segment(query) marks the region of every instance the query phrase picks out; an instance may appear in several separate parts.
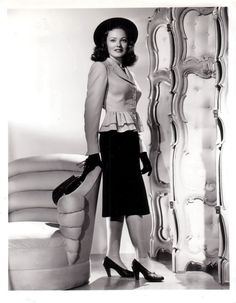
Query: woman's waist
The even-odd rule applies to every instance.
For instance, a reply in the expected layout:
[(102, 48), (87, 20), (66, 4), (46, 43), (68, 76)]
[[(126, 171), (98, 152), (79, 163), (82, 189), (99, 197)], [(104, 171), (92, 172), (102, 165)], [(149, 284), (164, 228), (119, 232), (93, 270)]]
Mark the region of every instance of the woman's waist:
[(120, 131), (131, 130), (143, 131), (143, 126), (140, 118), (138, 113), (134, 110), (130, 110), (128, 111), (106, 111), (106, 113), (101, 126), (100, 131), (116, 130)]
[(111, 102), (106, 102), (104, 105), (104, 109), (108, 112), (131, 112), (136, 111), (137, 103), (136, 101), (132, 99), (127, 99), (129, 100), (125, 100), (109, 103)]
[(123, 120), (121, 119), (128, 119), (129, 121), (130, 117), (132, 120), (130, 121), (134, 121), (133, 119), (140, 119), (138, 112), (137, 113), (136, 108), (132, 108), (134, 109), (122, 110), (106, 110), (104, 118), (104, 122), (106, 120), (112, 119), (116, 119), (114, 120), (118, 122)]
[(129, 114), (134, 115), (132, 114), (137, 114), (136, 107), (134, 108), (129, 108), (121, 110), (111, 110), (105, 109), (105, 115), (110, 115), (125, 114)]

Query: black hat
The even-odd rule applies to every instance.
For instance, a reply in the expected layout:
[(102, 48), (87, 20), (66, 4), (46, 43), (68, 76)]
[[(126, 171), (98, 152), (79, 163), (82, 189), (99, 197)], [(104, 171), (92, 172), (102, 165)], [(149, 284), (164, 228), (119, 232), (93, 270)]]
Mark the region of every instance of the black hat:
[(104, 37), (105, 32), (111, 30), (115, 28), (120, 28), (124, 29), (127, 34), (129, 40), (130, 40), (134, 43), (136, 42), (138, 35), (138, 31), (136, 25), (131, 21), (125, 18), (115, 17), (116, 18), (111, 18), (106, 20), (99, 24), (95, 30), (93, 38), (96, 45), (100, 45), (103, 35)]

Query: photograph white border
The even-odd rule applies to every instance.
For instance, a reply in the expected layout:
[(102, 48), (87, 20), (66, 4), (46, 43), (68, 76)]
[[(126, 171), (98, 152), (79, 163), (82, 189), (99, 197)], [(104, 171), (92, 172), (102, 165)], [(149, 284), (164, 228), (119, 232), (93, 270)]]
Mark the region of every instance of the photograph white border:
[[(233, 140), (230, 144), (232, 145), (232, 154), (229, 160), (232, 168), (229, 174), (232, 175), (230, 187), (232, 190), (232, 201), (228, 203), (230, 211), (230, 220), (229, 224), (230, 236), (230, 290), (181, 290), (123, 291), (34, 291), (7, 291), (7, 269), (7, 177), (7, 116), (5, 113), (5, 107), (2, 106), (0, 123), (3, 145), (1, 152), (1, 174), (0, 178), (1, 190), (0, 221), (1, 238), (0, 281), (0, 296), (2, 302), (24, 302), (28, 303), (45, 302), (85, 302), (111, 302), (143, 302), (149, 300), (156, 302), (165, 302), (178, 301), (183, 302), (191, 301), (191, 303), (198, 302), (219, 302), (236, 303), (236, 273), (235, 258), (236, 254), (235, 247), (236, 238), (234, 234), (236, 228), (235, 209), (234, 192), (236, 176), (235, 161), (235, 148)], [(236, 51), (236, 0), (214, 1), (194, 1), (190, 0), (186, 1), (174, 0), (159, 1), (133, 0), (96, 0), (9, 0), (0, 2), (0, 27), (1, 43), (3, 46), (0, 51), (1, 76), (1, 82), (3, 85), (7, 78), (7, 45), (7, 9), (14, 9), (71, 8), (85, 8), (144, 7), (211, 6), (227, 6), (229, 15), (229, 71), (228, 75), (229, 83), (227, 102), (230, 125), (226, 130), (228, 138), (235, 138), (235, 105), (236, 101), (234, 87), (235, 87)], [(1, 104), (7, 103), (7, 92), (3, 87), (1, 94)]]

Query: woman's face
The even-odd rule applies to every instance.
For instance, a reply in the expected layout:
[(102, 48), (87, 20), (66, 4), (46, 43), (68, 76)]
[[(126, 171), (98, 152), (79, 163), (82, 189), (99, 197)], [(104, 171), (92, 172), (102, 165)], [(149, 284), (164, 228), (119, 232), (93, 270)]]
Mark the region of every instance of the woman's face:
[(106, 39), (107, 45), (107, 47), (109, 55), (110, 56), (120, 61), (125, 54), (127, 50), (128, 44), (127, 36), (124, 30), (119, 28), (117, 28), (108, 32), (107, 41)]

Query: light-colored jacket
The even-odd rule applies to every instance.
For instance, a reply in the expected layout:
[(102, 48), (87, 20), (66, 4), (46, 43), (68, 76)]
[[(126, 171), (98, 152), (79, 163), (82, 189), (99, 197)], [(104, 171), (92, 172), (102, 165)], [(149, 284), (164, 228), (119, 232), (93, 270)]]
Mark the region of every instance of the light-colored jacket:
[[(124, 71), (119, 65), (117, 61), (108, 57), (104, 62), (94, 62), (91, 67), (88, 75), (87, 94), (85, 105), (85, 111), (84, 115), (85, 123), (85, 132), (87, 143), (87, 153), (88, 155), (100, 152), (98, 141), (98, 133), (111, 130), (115, 130), (119, 132), (123, 132), (129, 130), (137, 131), (139, 135), (140, 152), (146, 151), (143, 141), (140, 134), (143, 130), (141, 119), (136, 111), (137, 103), (141, 96), (141, 92), (138, 85), (130, 71), (126, 67)], [(102, 108), (106, 109), (106, 115), (99, 130), (99, 126)]]

